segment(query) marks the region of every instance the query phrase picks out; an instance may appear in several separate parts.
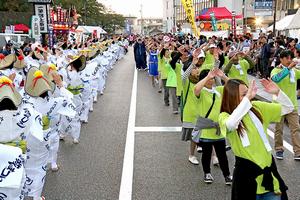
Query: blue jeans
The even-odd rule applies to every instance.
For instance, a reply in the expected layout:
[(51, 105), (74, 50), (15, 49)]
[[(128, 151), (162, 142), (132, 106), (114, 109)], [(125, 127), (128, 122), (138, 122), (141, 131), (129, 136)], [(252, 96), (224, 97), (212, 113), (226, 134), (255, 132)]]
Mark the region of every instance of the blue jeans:
[(256, 196), (256, 200), (281, 200), (281, 195), (277, 195), (273, 192), (267, 192), (269, 193), (261, 194), (260, 194)]

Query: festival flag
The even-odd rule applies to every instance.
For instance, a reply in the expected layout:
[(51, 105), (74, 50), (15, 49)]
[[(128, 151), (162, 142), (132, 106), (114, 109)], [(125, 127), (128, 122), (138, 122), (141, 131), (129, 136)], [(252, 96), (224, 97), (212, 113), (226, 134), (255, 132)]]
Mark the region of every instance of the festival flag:
[(188, 24), (189, 23), (190, 23), (192, 27), (193, 33), (197, 36), (201, 35), (200, 34), (200, 32), (197, 27), (195, 21), (195, 11), (193, 5), (192, 0), (181, 0), (182, 3), (186, 13), (187, 17)]

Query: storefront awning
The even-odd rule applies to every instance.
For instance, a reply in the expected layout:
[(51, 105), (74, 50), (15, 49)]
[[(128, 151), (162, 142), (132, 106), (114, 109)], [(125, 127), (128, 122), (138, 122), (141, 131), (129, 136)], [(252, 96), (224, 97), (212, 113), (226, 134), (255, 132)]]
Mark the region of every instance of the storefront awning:
[[(212, 7), (214, 8), (210, 8), (207, 10), (203, 10), (201, 15), (197, 16), (197, 19), (200, 20), (211, 20), (211, 18), (210, 13), (214, 13), (215, 17), (217, 20), (226, 19), (232, 19), (232, 13), (225, 7)], [(242, 18), (242, 15), (236, 15), (236, 18)]]

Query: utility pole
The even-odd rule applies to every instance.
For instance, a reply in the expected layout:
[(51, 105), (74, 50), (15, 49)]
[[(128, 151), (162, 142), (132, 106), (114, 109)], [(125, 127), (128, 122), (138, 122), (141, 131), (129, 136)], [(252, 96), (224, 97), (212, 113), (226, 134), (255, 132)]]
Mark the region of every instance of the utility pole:
[[(176, 9), (176, 4), (175, 6), (176, 2), (177, 1), (173, 0), (173, 26), (171, 32), (175, 33), (176, 31), (176, 14), (177, 10)], [(175, 28), (175, 32), (174, 30)]]
[(141, 17), (141, 35), (143, 35), (143, 6), (141, 3), (141, 11), (140, 9)]
[(276, 35), (276, 18), (277, 4), (277, 0), (274, 0), (273, 3), (275, 4), (274, 7), (274, 15), (273, 22), (274, 20), (273, 27), (273, 33), (275, 37)]

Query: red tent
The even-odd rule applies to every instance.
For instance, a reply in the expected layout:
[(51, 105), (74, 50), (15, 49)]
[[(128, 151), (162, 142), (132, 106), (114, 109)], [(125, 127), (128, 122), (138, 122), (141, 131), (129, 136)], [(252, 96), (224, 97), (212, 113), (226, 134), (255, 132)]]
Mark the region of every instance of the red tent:
[(15, 31), (29, 32), (29, 27), (28, 27), (24, 24), (16, 24), (15, 26), (14, 24)]
[[(197, 16), (197, 19), (200, 20), (210, 20), (211, 18), (210, 13), (212, 13), (213, 12), (215, 16), (216, 20), (227, 19), (232, 19), (232, 13), (225, 7), (212, 7), (214, 8), (209, 8), (206, 12), (201, 15)], [(242, 18), (242, 15), (236, 15), (236, 18)]]

